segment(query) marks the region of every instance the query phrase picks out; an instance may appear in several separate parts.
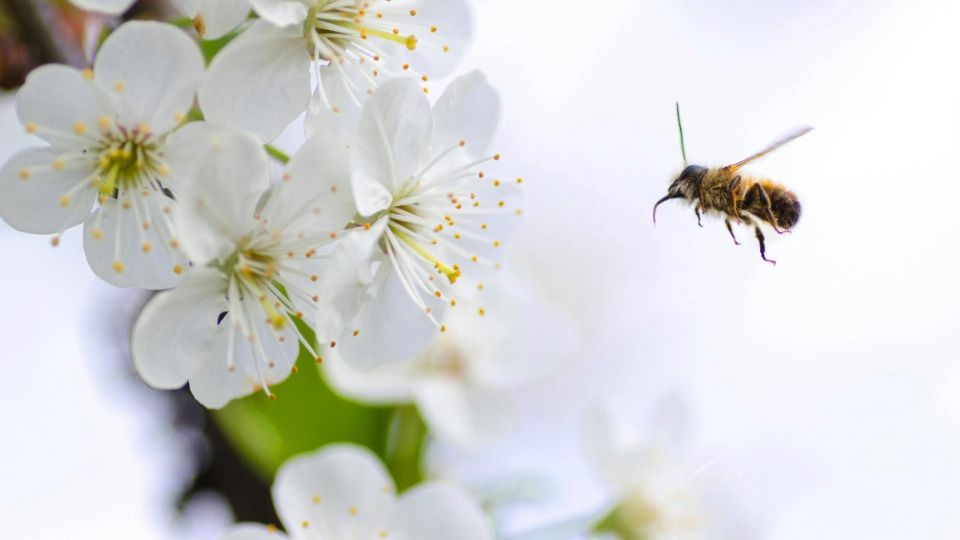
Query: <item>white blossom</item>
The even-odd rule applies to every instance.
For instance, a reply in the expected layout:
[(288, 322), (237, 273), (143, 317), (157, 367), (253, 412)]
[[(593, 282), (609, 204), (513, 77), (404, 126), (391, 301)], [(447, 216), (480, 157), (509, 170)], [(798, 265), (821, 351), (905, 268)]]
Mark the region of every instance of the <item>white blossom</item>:
[(212, 61), (199, 92), (199, 101), (206, 119), (254, 132), (265, 141), (272, 140), (299, 115), (307, 111), (311, 93), (311, 71), (317, 80), (312, 112), (320, 124), (333, 123), (351, 127), (365, 98), (382, 81), (397, 75), (414, 75), (426, 91), (429, 78), (449, 73), (460, 56), (470, 33), (470, 13), (464, 0), (258, 0), (253, 2), (253, 8), (261, 18), (222, 50)]
[(132, 343), (134, 366), (145, 381), (155, 388), (175, 389), (189, 382), (192, 393), (202, 404), (214, 408), (259, 389), (269, 392), (268, 387), (283, 380), (293, 371), (300, 345), (318, 355), (295, 327), (301, 317), (311, 324), (325, 255), (348, 217), (323, 207), (333, 186), (305, 178), (300, 172), (324, 161), (322, 150), (299, 153), (292, 161), (282, 183), (269, 192), (269, 166), (265, 154), (254, 136), (242, 133), (216, 134), (208, 145), (214, 149), (198, 160), (190, 188), (183, 191), (174, 218), (182, 236), (183, 247), (195, 264), (178, 288), (159, 294), (146, 305), (134, 327)]
[(194, 28), (201, 38), (211, 40), (221, 37), (240, 25), (248, 16), (251, 8), (249, 0), (174, 0), (174, 4), (183, 14), (191, 19)]
[(555, 373), (568, 359), (577, 340), (569, 320), (559, 312), (544, 305), (531, 290), (530, 284), (514, 280), (500, 280), (494, 289), (480, 293), (471, 301), (462, 300), (448, 315), (449, 330), (437, 336), (424, 351), (413, 360), (362, 371), (332, 355), (324, 365), (325, 372), (333, 387), (343, 394), (369, 403), (388, 404), (414, 402), (433, 433), (445, 440), (464, 446), (472, 446), (503, 433), (512, 421), (515, 396)]
[(494, 536), (491, 525), (479, 506), (464, 490), (452, 484), (436, 482), (422, 483), (397, 497), (393, 482), (380, 461), (366, 448), (339, 443), (292, 459), (280, 467), (272, 489), (274, 503), (287, 534), (279, 532), (276, 527), (241, 523), (222, 536), (221, 540), (338, 540), (342, 539), (361, 540), (493, 540)]
[[(712, 463), (696, 463), (687, 458), (682, 442), (682, 430), (677, 415), (661, 415), (653, 420), (646, 434), (615, 417), (602, 407), (594, 407), (587, 415), (584, 424), (585, 449), (598, 475), (611, 490), (614, 500), (610, 511), (598, 527), (605, 536), (625, 540), (679, 540), (746, 539), (755, 538), (755, 530), (741, 521), (740, 513), (711, 473)], [(670, 408), (661, 405), (660, 412)]]
[[(190, 109), (204, 66), (198, 47), (182, 32), (171, 26), (152, 22), (129, 22), (117, 29), (102, 45), (92, 70), (82, 71), (61, 65), (42, 66), (31, 73), (17, 97), (18, 113), (27, 131), (47, 141), (48, 146), (27, 149), (13, 156), (0, 170), (0, 214), (12, 227), (29, 233), (56, 234), (84, 222), (84, 246), (90, 266), (102, 279), (121, 287), (167, 288), (174, 285), (188, 262), (176, 249), (178, 242), (168, 218), (195, 143), (187, 133), (173, 141), (171, 135)], [(188, 130), (195, 136), (205, 129)]]
[(383, 85), (366, 104), (350, 151), (353, 227), (362, 229), (365, 234), (355, 234), (341, 242), (325, 275), (317, 333), (322, 342), (339, 348), (343, 358), (361, 368), (410, 359), (421, 353), (437, 332), (448, 329), (443, 320), (446, 309), (457, 304), (457, 290), (484, 288), (483, 277), (498, 267), (503, 241), (519, 222), (520, 179), (503, 180), (485, 173), (481, 167), (499, 159), (500, 155), (486, 153), (497, 124), (499, 109), (498, 95), (478, 71), (455, 80), (432, 108), (415, 81), (400, 78)]

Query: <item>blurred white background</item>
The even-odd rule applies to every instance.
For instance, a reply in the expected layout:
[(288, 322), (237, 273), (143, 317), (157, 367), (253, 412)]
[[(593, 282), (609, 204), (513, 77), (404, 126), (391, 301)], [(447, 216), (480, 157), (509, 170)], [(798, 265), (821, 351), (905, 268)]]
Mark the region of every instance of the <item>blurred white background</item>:
[[(499, 150), (527, 183), (526, 225), (512, 247), (515, 257), (580, 324), (584, 343), (570, 368), (549, 385), (525, 396), (522, 417), (509, 438), (471, 453), (442, 452), (444, 470), (471, 480), (508, 472), (546, 474), (554, 478), (554, 498), (511, 514), (510, 527), (518, 530), (592, 510), (604, 496), (583, 459), (577, 426), (584, 406), (603, 399), (640, 425), (661, 396), (680, 396), (689, 407), (688, 448), (722, 478), (768, 539), (960, 538), (960, 376), (955, 342), (960, 321), (957, 248), (960, 223), (948, 214), (960, 199), (960, 177), (952, 160), (960, 146), (960, 5), (944, 1), (798, 2), (680, 0), (671, 2), (477, 1), (477, 37), (462, 69), (482, 68), (501, 91), (505, 107)], [(95, 279), (84, 263), (79, 234), (68, 234), (56, 250), (44, 238), (17, 234), (4, 227), (0, 237), (8, 263), (2, 269), (5, 392), (0, 393), (0, 519), (9, 538), (211, 538), (225, 516), (216, 512), (191, 527), (175, 526), (169, 500), (182, 464), (164, 418), (143, 414), (148, 392), (133, 392), (111, 364), (104, 328), (116, 324), (119, 295)], [(662, 206), (654, 229), (649, 211), (682, 166), (672, 104), (682, 103), (689, 161), (719, 166), (748, 156), (796, 125), (812, 124), (817, 130), (748, 168), (787, 184), (800, 195), (805, 212), (794, 234), (768, 240), (768, 254), (780, 262), (775, 268), (762, 262), (749, 229), (737, 231), (744, 245), (734, 246), (719, 220), (698, 229), (691, 209), (673, 201)], [(27, 144), (7, 95), (2, 101), (0, 161)]]

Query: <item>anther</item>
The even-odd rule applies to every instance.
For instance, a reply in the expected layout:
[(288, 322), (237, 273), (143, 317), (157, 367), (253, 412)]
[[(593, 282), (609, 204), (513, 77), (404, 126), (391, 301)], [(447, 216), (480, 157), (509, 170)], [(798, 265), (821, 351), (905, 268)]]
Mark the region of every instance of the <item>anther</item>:
[(94, 75), (93, 70), (89, 68), (87, 68), (82, 70), (82, 75), (85, 80), (92, 80)]
[(76, 134), (81, 135), (85, 134), (87, 130), (87, 127), (85, 123), (81, 121), (78, 121), (74, 123), (73, 129)]
[(114, 271), (117, 273), (121, 273), (123, 272), (125, 268), (124, 264), (119, 261), (115, 261), (112, 266)]

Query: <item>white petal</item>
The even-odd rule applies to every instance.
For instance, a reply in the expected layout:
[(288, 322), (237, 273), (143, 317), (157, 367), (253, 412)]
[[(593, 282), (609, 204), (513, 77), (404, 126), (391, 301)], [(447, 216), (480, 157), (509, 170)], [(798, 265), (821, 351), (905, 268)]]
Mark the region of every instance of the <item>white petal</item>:
[[(15, 229), (25, 232), (43, 234), (57, 233), (81, 223), (90, 213), (98, 191), (89, 184), (88, 178), (95, 166), (92, 160), (83, 159), (67, 164), (62, 171), (53, 168), (57, 153), (51, 148), (30, 148), (15, 154), (0, 169), (0, 216)], [(62, 199), (69, 193), (68, 199)], [(77, 190), (72, 189), (81, 185)]]
[(309, 3), (305, 1), (291, 0), (252, 0), (252, 6), (254, 10), (260, 18), (277, 26), (285, 26), (296, 25), (299, 29), (306, 19), (308, 11)]
[[(96, 128), (99, 116), (112, 114), (109, 97), (94, 82), (85, 79), (79, 70), (58, 64), (40, 66), (31, 71), (17, 96), (18, 115), (22, 123), (29, 128), (36, 125), (38, 135), (53, 145), (63, 149), (84, 149), (96, 144), (97, 137)], [(77, 133), (81, 128), (84, 133)]]
[[(237, 326), (237, 313), (228, 312), (214, 331), (216, 335), (211, 353), (200, 364), (189, 380), (191, 392), (200, 403), (211, 409), (220, 408), (234, 399), (245, 396), (281, 382), (289, 376), (299, 348), (298, 342), (293, 325), (288, 324), (277, 333), (263, 321), (263, 316), (256, 299), (244, 298), (245, 310), (248, 322), (256, 334), (253, 340), (245, 337)], [(233, 333), (233, 347), (230, 346), (231, 326), (235, 329)]]
[[(363, 305), (356, 318), (345, 327), (341, 338), (338, 342), (339, 351), (345, 361), (361, 369), (369, 369), (386, 364), (411, 360), (424, 351), (432, 339), (439, 334), (439, 330), (426, 314), (415, 305), (403, 286), (395, 271), (391, 267), (379, 287), (373, 294), (372, 298)], [(441, 321), (447, 303), (433, 300), (432, 295), (428, 302), (436, 319)]]
[(191, 272), (176, 289), (158, 294), (149, 301), (140, 314), (135, 324), (132, 335), (132, 356), (135, 368), (146, 383), (154, 388), (175, 389), (184, 385), (200, 363), (210, 356), (217, 315), (223, 310), (224, 279), (218, 272), (207, 269), (198, 269)]
[(412, 393), (419, 376), (415, 362), (386, 365), (372, 370), (359, 370), (352, 364), (344, 361), (335, 347), (327, 351), (322, 367), (328, 382), (340, 394), (369, 404), (395, 404), (412, 402)]
[(172, 173), (163, 180), (164, 185), (172, 189), (175, 196), (182, 186), (188, 184), (196, 166), (202, 158), (212, 153), (216, 147), (220, 145), (223, 137), (235, 132), (232, 128), (204, 121), (199, 121), (188, 123), (177, 129), (166, 138), (164, 145), (164, 161)]
[(361, 307), (368, 299), (375, 282), (374, 265), (380, 264), (381, 273), (387, 269), (376, 260), (380, 249), (378, 245), (387, 222), (383, 219), (373, 225), (370, 230), (355, 229), (337, 243), (335, 250), (321, 279), (319, 297), (324, 299), (318, 304), (315, 329), (319, 342), (328, 342), (337, 340), (344, 329), (345, 323), (355, 318)]
[(193, 25), (202, 39), (211, 40), (221, 37), (240, 25), (247, 17), (250, 11), (250, 2), (246, 0), (180, 0), (181, 11), (193, 20)]
[(289, 536), (273, 528), (269, 528), (261, 524), (244, 523), (232, 527), (221, 536), (219, 540), (286, 540)]
[(234, 251), (236, 245), (256, 224), (254, 213), (259, 200), (269, 186), (269, 166), (265, 153), (257, 140), (247, 133), (233, 132), (213, 137), (210, 153), (199, 160), (192, 172), (192, 179), (176, 193), (180, 201), (174, 208), (174, 222), (184, 250), (194, 262), (200, 264), (227, 256)]
[[(117, 287), (130, 287), (159, 290), (176, 286), (182, 273), (188, 266), (186, 259), (171, 246), (169, 233), (163, 220), (163, 209), (171, 207), (173, 202), (160, 192), (147, 189), (148, 196), (142, 196), (140, 192), (122, 194), (120, 201), (106, 197), (100, 208), (86, 220), (84, 227), (84, 247), (87, 260), (92, 269), (100, 278)], [(148, 228), (143, 227), (147, 215), (152, 216)]]
[(283, 229), (289, 232), (291, 224), (294, 230), (314, 235), (343, 230), (356, 213), (350, 183), (349, 151), (344, 141), (322, 136), (316, 136), (307, 140), (291, 159), (286, 169), (283, 182), (274, 189), (260, 214), (267, 220), (268, 226), (275, 230)]
[(470, 447), (504, 432), (509, 425), (512, 415), (513, 405), (508, 394), (466, 382), (442, 377), (432, 377), (420, 381), (415, 392), (417, 405), (426, 422), (440, 437), (465, 447)]
[(72, 4), (81, 9), (94, 12), (103, 13), (109, 15), (118, 15), (126, 11), (133, 4), (135, 0), (70, 0)]
[(318, 534), (306, 537), (330, 539), (374, 538), (395, 506), (393, 481), (378, 458), (365, 448), (346, 444), (337, 444), (324, 447), (319, 451), (293, 458), (285, 463), (278, 471), (272, 491), (277, 512), (288, 530), (304, 531), (303, 522), (307, 523), (307, 532)]
[(329, 63), (319, 67), (319, 87), (313, 94), (305, 124), (305, 129), (308, 134), (332, 127), (336, 127), (352, 133), (356, 130), (361, 113), (361, 106), (376, 87), (366, 72), (366, 65), (346, 62), (338, 66)]
[[(470, 9), (466, 0), (417, 0), (404, 6), (405, 9), (415, 9), (417, 13), (416, 19), (422, 26), (415, 33), (419, 42), (416, 49), (410, 56), (410, 62), (418, 72), (425, 73), (433, 78), (445, 76), (453, 72), (463, 55), (472, 36), (472, 21)], [(430, 32), (430, 25), (437, 26), (437, 32)]]
[(465, 150), (473, 161), (485, 155), (496, 132), (500, 114), (500, 102), (498, 93), (487, 81), (483, 73), (479, 71), (473, 71), (456, 79), (450, 84), (434, 106), (434, 128), (433, 151), (437, 153), (456, 145), (462, 140), (466, 141)]
[(397, 510), (394, 528), (397, 533), (391, 535), (407, 540), (419, 539), (426, 540), (443, 540), (447, 539), (468, 540), (491, 540), (495, 538), (491, 524), (476, 501), (463, 489), (452, 484), (437, 482), (432, 482), (415, 487), (401, 497)]
[(399, 184), (417, 172), (427, 157), (427, 153), (432, 131), (432, 119), (429, 103), (418, 85), (411, 79), (393, 79), (381, 86), (365, 104), (358, 130), (358, 142), (354, 154), (354, 174), (352, 180), (358, 210), (365, 217), (384, 209), (390, 202), (389, 195), (398, 193)]
[(554, 374), (569, 361), (578, 342), (578, 337), (570, 318), (551, 306), (546, 305), (533, 291), (533, 286), (510, 278), (499, 280), (488, 287), (489, 295), (482, 300), (488, 315), (463, 324), (468, 326), (467, 332), (473, 337), (491, 345), (485, 354), (471, 363), (472, 375), (475, 380), (488, 387), (516, 390), (540, 381)]
[(122, 25), (108, 37), (98, 52), (94, 67), (94, 79), (103, 86), (118, 92), (130, 107), (135, 122), (148, 122), (153, 132), (164, 132), (178, 124), (180, 116), (190, 111), (196, 90), (204, 71), (204, 62), (198, 46), (183, 32), (171, 25), (149, 21), (133, 21)]
[(218, 53), (210, 65), (199, 90), (199, 104), (207, 120), (250, 131), (265, 141), (271, 141), (299, 115), (307, 109), (310, 96), (310, 61), (302, 36), (302, 29), (294, 27), (278, 28), (265, 21), (258, 21)]

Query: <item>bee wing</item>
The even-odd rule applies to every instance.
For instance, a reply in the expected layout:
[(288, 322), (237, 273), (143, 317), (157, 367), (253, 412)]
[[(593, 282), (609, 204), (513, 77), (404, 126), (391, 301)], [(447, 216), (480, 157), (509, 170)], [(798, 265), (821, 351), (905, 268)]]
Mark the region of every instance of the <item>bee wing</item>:
[(724, 167), (724, 169), (734, 171), (749, 163), (762, 157), (772, 152), (782, 146), (813, 130), (814, 127), (806, 126), (798, 129), (791, 132), (784, 137), (778, 140), (762, 150), (736, 163)]

